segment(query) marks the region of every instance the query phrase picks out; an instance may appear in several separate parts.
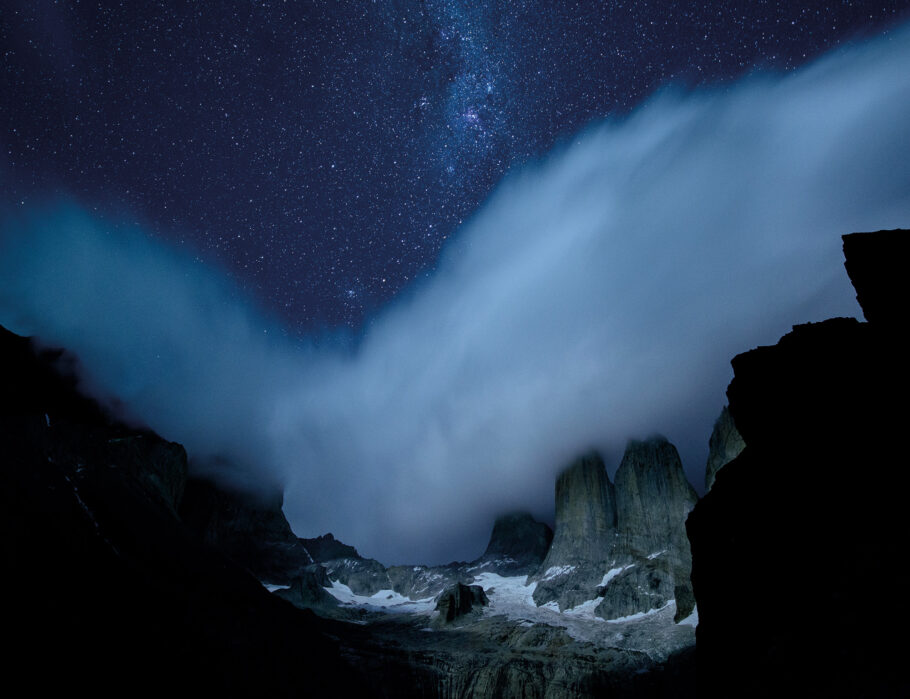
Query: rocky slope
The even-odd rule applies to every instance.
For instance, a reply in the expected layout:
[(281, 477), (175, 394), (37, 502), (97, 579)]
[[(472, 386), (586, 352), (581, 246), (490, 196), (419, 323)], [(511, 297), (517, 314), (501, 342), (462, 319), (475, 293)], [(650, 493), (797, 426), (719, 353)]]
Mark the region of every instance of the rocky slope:
[[(0, 407), (4, 555), (10, 580), (22, 580), (4, 629), (21, 643), (11, 652), (9, 682), (29, 680), (34, 688), (51, 691), (88, 687), (101, 696), (129, 691), (189, 691), (247, 696), (300, 694), (301, 689), (319, 695), (458, 697), (496, 695), (539, 697), (620, 696), (681, 696), (693, 688), (692, 627), (674, 625), (666, 610), (640, 620), (611, 625), (590, 615), (567, 615), (534, 605), (526, 574), (541, 567), (553, 534), (528, 514), (512, 513), (496, 520), (486, 552), (475, 561), (444, 566), (382, 566), (328, 535), (312, 539), (295, 538), (281, 511), (281, 495), (253, 495), (189, 476), (184, 449), (150, 432), (119, 423), (75, 390), (75, 379), (59, 376), (60, 352), (38, 357), (28, 341), (0, 330), (0, 377), (8, 389)], [(260, 581), (285, 584), (270, 596)]]
[(699, 695), (765, 697), (786, 687), (789, 693), (818, 696), (909, 696), (910, 684), (903, 666), (903, 646), (895, 637), (910, 619), (905, 607), (891, 596), (895, 554), (906, 541), (905, 501), (909, 483), (902, 441), (908, 417), (905, 399), (910, 381), (902, 334), (910, 300), (902, 271), (910, 252), (910, 231), (892, 231), (845, 236), (846, 265), (868, 323), (842, 318), (795, 327), (774, 346), (757, 348), (733, 359), (734, 378), (728, 389), (730, 413), (747, 446), (724, 470), (687, 520), (693, 555), (693, 580), (700, 618), (698, 633)]
[(86, 690), (96, 697), (172, 691), (281, 696), (304, 685), (316, 692), (365, 692), (365, 685), (338, 652), (333, 623), (296, 610), (266, 592), (257, 581), (226, 557), (192, 537), (177, 516), (188, 468), (183, 447), (112, 419), (98, 405), (75, 392), (76, 380), (64, 371), (70, 359), (59, 352), (38, 352), (27, 340), (0, 329), (0, 515), (7, 600), (3, 631), (9, 640), (4, 660), (4, 681), (10, 690), (47, 694)]

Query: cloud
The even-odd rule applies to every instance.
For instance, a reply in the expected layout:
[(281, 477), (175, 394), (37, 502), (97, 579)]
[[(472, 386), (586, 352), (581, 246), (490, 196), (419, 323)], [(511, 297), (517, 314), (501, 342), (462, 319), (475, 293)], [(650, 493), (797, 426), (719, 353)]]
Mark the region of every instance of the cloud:
[(508, 177), (446, 249), (433, 276), (374, 317), (355, 351), (287, 340), (219, 274), (144, 236), (119, 233), (70, 204), (5, 215), (0, 236), (0, 322), (77, 351), (94, 391), (118, 396), (142, 419), (198, 456), (225, 455), (241, 466), (232, 477), (287, 482), (285, 510), (299, 535), (330, 532), (385, 562), (431, 562), (479, 555), (496, 512), (520, 506), (550, 513), (554, 475), (574, 454), (593, 445), (602, 448), (615, 468), (627, 438), (661, 431), (679, 446), (690, 477), (700, 487), (710, 427), (723, 404), (731, 357), (756, 345), (772, 343), (793, 324), (860, 312), (842, 265), (840, 234), (910, 225), (910, 32), (906, 31), (839, 52), (787, 76), (757, 76), (735, 85), (687, 94), (664, 90), (627, 118), (595, 125), (538, 162)]

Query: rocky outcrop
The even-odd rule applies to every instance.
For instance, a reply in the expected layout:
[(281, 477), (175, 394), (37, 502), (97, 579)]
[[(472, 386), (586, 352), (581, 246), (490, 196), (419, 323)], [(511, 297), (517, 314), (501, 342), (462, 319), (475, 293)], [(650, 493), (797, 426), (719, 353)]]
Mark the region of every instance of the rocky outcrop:
[(612, 619), (660, 608), (678, 598), (684, 602), (677, 609), (677, 621), (692, 612), (689, 574), (691, 559), (683, 522), (698, 497), (686, 479), (676, 449), (662, 436), (642, 441), (630, 440), (616, 475), (615, 486), (609, 481), (602, 459), (595, 454), (585, 456), (564, 472), (557, 481), (556, 531), (549, 553), (533, 580), (538, 581), (533, 597), (537, 605), (554, 602), (563, 610), (602, 596), (595, 613), (604, 618)]
[(709, 454), (706, 466), (705, 483), (706, 492), (711, 488), (720, 469), (739, 455), (745, 446), (745, 444), (734, 423), (727, 406), (725, 406), (715, 422), (709, 442)]
[(456, 583), (447, 588), (440, 594), (435, 608), (439, 613), (440, 620), (445, 623), (451, 623), (460, 618), (477, 611), (479, 607), (488, 605), (489, 601), (482, 587), (478, 585), (467, 585)]
[(469, 625), (447, 625), (434, 633), (418, 625), (403, 628), (384, 625), (376, 630), (378, 638), (364, 645), (346, 642), (343, 652), (370, 677), (371, 685), (388, 697), (405, 696), (451, 699), (467, 697), (525, 697), (539, 699), (576, 699), (580, 697), (609, 697), (619, 699), (682, 699), (695, 696), (693, 647), (674, 654), (661, 663), (638, 649), (599, 646), (575, 640), (562, 628), (547, 625), (510, 622), (499, 616), (485, 616)]
[(895, 326), (903, 326), (910, 300), (901, 275), (891, 275), (905, 265), (910, 232), (845, 236), (846, 263), (869, 323), (843, 318), (797, 326), (774, 346), (757, 348), (733, 358), (734, 378), (728, 389), (730, 411), (746, 445), (691, 513), (687, 525), (693, 553), (693, 580), (699, 615), (698, 637), (699, 695), (766, 697), (785, 687), (792, 693), (822, 696), (910, 696), (910, 683), (903, 669), (903, 646), (890, 640), (910, 619), (905, 606), (885, 600), (894, 553), (902, 549), (906, 537), (905, 504), (910, 479), (903, 465), (910, 374), (903, 344), (895, 342)]
[(303, 538), (298, 541), (305, 547), (312, 558), (314, 562), (322, 562), (337, 559), (345, 558), (360, 559), (362, 558), (355, 547), (345, 544), (334, 538), (333, 533), (328, 533), (315, 538)]
[(592, 598), (592, 594), (610, 565), (616, 541), (616, 510), (614, 489), (599, 453), (592, 452), (581, 457), (559, 475), (555, 488), (555, 527), (553, 540), (547, 555), (533, 579), (537, 581), (533, 599), (539, 605), (555, 600), (561, 608), (570, 608)]
[(606, 473), (605, 466), (599, 454), (592, 452), (582, 457), (561, 473), (557, 480), (555, 490), (555, 529), (553, 541), (542, 566), (544, 570), (553, 567), (569, 566), (582, 562), (606, 560), (615, 543), (617, 518), (614, 489)]
[(697, 500), (697, 495), (687, 480), (676, 448), (663, 437), (659, 436), (643, 441), (633, 440), (628, 444), (615, 477), (615, 486), (618, 529), (616, 555), (621, 562), (624, 556), (645, 557), (663, 551), (675, 553), (689, 550), (684, 527), (685, 519)]
[(298, 608), (320, 611), (339, 606), (337, 600), (325, 590), (333, 585), (324, 566), (315, 564), (305, 568), (300, 574), (292, 580), (288, 588), (275, 590), (275, 595), (290, 602)]
[(488, 545), (483, 555), (468, 567), (476, 571), (491, 569), (501, 575), (519, 575), (532, 573), (538, 569), (546, 556), (554, 534), (546, 523), (537, 522), (528, 512), (515, 512), (500, 516), (495, 521)]
[(305, 546), (294, 534), (282, 511), (283, 493), (279, 490), (269, 493), (254, 493), (239, 490), (203, 478), (191, 478), (188, 482), (185, 497), (179, 512), (184, 523), (206, 543), (215, 547), (246, 568), (261, 581), (277, 584), (287, 584), (315, 561)]
[(604, 588), (603, 599), (596, 609), (596, 613), (604, 618), (612, 619), (660, 608), (675, 600), (677, 605), (676, 622), (692, 613), (691, 572), (691, 554), (684, 526), (686, 518), (697, 500), (697, 495), (686, 477), (676, 448), (661, 435), (643, 441), (633, 440), (628, 444), (615, 478), (617, 513), (617, 535), (613, 558), (615, 565), (622, 569)]
[(0, 328), (0, 515), (4, 571), (12, 586), (3, 621), (4, 634), (15, 641), (4, 652), (4, 680), (8, 695), (27, 685), (48, 693), (87, 693), (97, 696), (183, 692), (255, 696), (289, 696), (304, 688), (316, 694), (368, 692), (356, 671), (340, 655), (328, 624), (271, 596), (247, 572), (191, 534), (175, 513), (187, 464), (184, 449), (146, 430), (122, 423), (75, 390), (76, 379), (57, 370), (71, 364), (61, 352), (37, 352), (31, 343)]

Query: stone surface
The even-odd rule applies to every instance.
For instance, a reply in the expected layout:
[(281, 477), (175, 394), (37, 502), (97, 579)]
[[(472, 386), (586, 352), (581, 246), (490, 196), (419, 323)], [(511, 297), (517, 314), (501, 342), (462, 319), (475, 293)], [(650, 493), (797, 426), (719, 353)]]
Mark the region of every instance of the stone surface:
[(614, 490), (600, 455), (593, 452), (581, 457), (560, 474), (555, 485), (555, 527), (553, 540), (545, 559), (532, 579), (538, 581), (533, 598), (538, 605), (553, 601), (557, 602), (561, 609), (573, 607), (594, 597), (597, 586), (611, 563), (616, 540), (616, 511)]
[(277, 584), (288, 584), (314, 561), (306, 547), (293, 533), (282, 511), (282, 494), (280, 490), (269, 494), (244, 492), (203, 478), (190, 478), (179, 514), (185, 524), (205, 542), (217, 548), (248, 570), (261, 581)]
[(336, 607), (338, 603), (335, 598), (325, 590), (332, 585), (325, 568), (318, 564), (314, 564), (304, 569), (300, 574), (292, 580), (289, 588), (275, 590), (275, 595), (290, 602), (296, 607), (304, 609), (312, 609), (318, 611), (328, 608)]
[(487, 605), (489, 601), (482, 587), (475, 585), (467, 585), (456, 583), (443, 591), (437, 600), (436, 609), (440, 615), (440, 620), (445, 623), (450, 623), (475, 611), (480, 607)]
[(549, 526), (544, 523), (538, 522), (527, 512), (516, 512), (500, 516), (495, 522), (487, 548), (477, 563), (499, 562), (500, 575), (526, 573), (537, 570), (547, 555), (553, 538), (553, 533)]
[(331, 532), (315, 538), (306, 538), (300, 539), (300, 543), (305, 547), (312, 557), (315, 562), (320, 562), (343, 558), (349, 558), (358, 559), (362, 558), (355, 547), (347, 545), (335, 539)]
[(558, 476), (555, 488), (555, 528), (553, 541), (541, 568), (545, 571), (550, 568), (597, 560), (607, 560), (615, 542), (617, 516), (614, 489), (608, 478), (602, 458), (596, 453), (589, 453), (576, 461)]
[(697, 495), (686, 477), (676, 448), (663, 437), (654, 437), (645, 441), (632, 440), (628, 444), (615, 477), (615, 486), (618, 529), (617, 544), (617, 556), (620, 561), (626, 556), (644, 557), (668, 549), (671, 557), (680, 555), (687, 559), (689, 548), (684, 526), (685, 519), (697, 500)]
[(725, 406), (715, 422), (709, 442), (709, 456), (706, 464), (705, 487), (706, 492), (711, 488), (720, 469), (739, 455), (745, 446), (745, 444), (734, 423), (727, 406)]
[(598, 597), (604, 597), (595, 609), (598, 616), (611, 619), (664, 607), (679, 590), (682, 602), (677, 608), (677, 620), (684, 618), (692, 611), (690, 574), (691, 557), (683, 523), (698, 497), (686, 479), (676, 448), (662, 436), (642, 441), (630, 440), (616, 474), (615, 486), (611, 484), (599, 456), (588, 454), (561, 475), (557, 482), (557, 508), (554, 540), (546, 559), (532, 579), (538, 582), (533, 596), (537, 604), (555, 602), (561, 610), (573, 608)]

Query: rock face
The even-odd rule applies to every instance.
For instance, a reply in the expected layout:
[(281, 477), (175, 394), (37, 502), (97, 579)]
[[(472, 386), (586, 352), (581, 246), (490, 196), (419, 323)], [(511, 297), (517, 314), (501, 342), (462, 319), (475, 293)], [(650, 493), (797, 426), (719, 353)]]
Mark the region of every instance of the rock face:
[(315, 538), (304, 538), (299, 540), (316, 562), (320, 562), (343, 558), (362, 559), (355, 547), (347, 545), (335, 539), (331, 532), (326, 534)]
[(691, 559), (684, 528), (685, 519), (698, 497), (686, 479), (675, 447), (661, 436), (647, 440), (630, 442), (617, 472), (615, 486), (609, 480), (602, 460), (594, 453), (581, 458), (559, 477), (556, 488), (556, 530), (549, 553), (537, 573), (534, 600), (539, 605), (554, 601), (563, 610), (602, 596), (595, 613), (604, 618), (611, 619), (659, 608), (676, 599), (684, 602), (677, 610), (678, 621), (692, 612), (689, 572)]
[(489, 601), (482, 587), (478, 585), (465, 585), (458, 582), (441, 592), (435, 609), (440, 612), (440, 619), (446, 623), (450, 623), (475, 611), (480, 607), (488, 605)]
[(727, 406), (725, 406), (716, 421), (709, 442), (709, 454), (706, 466), (705, 485), (706, 492), (711, 489), (716, 477), (717, 472), (725, 465), (738, 456), (744, 448), (745, 444), (734, 423)]
[(693, 553), (693, 583), (700, 617), (697, 631), (699, 696), (769, 696), (784, 686), (792, 693), (822, 696), (910, 696), (910, 682), (904, 670), (902, 645), (888, 640), (910, 620), (906, 606), (883, 601), (883, 585), (894, 576), (891, 561), (906, 541), (905, 501), (910, 479), (903, 465), (910, 372), (903, 343), (895, 342), (896, 329), (905, 325), (910, 298), (901, 276), (891, 277), (894, 267), (905, 266), (910, 232), (845, 236), (846, 263), (869, 323), (844, 318), (797, 326), (774, 346), (747, 351), (733, 359), (734, 378), (728, 389), (730, 412), (747, 445), (691, 513), (687, 525)]
[(599, 454), (592, 452), (581, 457), (559, 475), (555, 489), (555, 530), (553, 540), (547, 555), (533, 579), (537, 581), (533, 600), (539, 605), (556, 600), (561, 608), (571, 608), (591, 598), (591, 592), (600, 582), (611, 561), (616, 539), (616, 507), (613, 486), (608, 479), (603, 461)]
[(622, 556), (645, 557), (665, 550), (678, 551), (689, 550), (683, 523), (697, 500), (697, 495), (687, 480), (676, 448), (663, 437), (655, 437), (645, 441), (634, 440), (629, 443), (615, 477), (615, 487), (618, 528), (617, 555)]
[(607, 476), (604, 463), (598, 453), (590, 453), (580, 458), (559, 476), (556, 485), (555, 520), (555, 530), (553, 542), (542, 567), (546, 570), (551, 567), (567, 566), (589, 561), (606, 560), (614, 545), (617, 518), (614, 489)]
[(289, 588), (275, 590), (275, 595), (290, 602), (298, 608), (320, 610), (335, 607), (339, 604), (335, 598), (325, 590), (332, 585), (328, 577), (326, 569), (322, 565), (314, 564), (304, 569), (300, 574), (292, 580)]
[(180, 513), (185, 524), (206, 543), (217, 548), (255, 575), (259, 580), (277, 584), (288, 584), (315, 560), (301, 541), (293, 533), (282, 511), (283, 496), (280, 490), (269, 495), (244, 492), (205, 479), (190, 478)]
[(495, 568), (500, 575), (512, 575), (527, 574), (537, 570), (547, 555), (554, 533), (545, 523), (538, 522), (527, 512), (516, 512), (500, 516), (495, 521), (490, 540), (484, 554), (474, 564), (486, 568)]
[(8, 605), (3, 618), (4, 634), (16, 641), (6, 649), (4, 682), (8, 687), (37, 686), (47, 693), (82, 691), (98, 696), (172, 692), (175, 686), (188, 693), (288, 696), (304, 687), (317, 694), (364, 692), (358, 673), (341, 658), (324, 622), (275, 598), (239, 566), (189, 533), (176, 514), (188, 468), (183, 448), (152, 433), (117, 421), (93, 402), (75, 392), (76, 379), (58, 370), (68, 364), (61, 352), (37, 352), (27, 340), (0, 328), (0, 529), (3, 533), (3, 569), (15, 588), (15, 603)]
[(691, 613), (693, 608), (690, 577), (691, 554), (684, 526), (685, 519), (697, 500), (697, 495), (686, 477), (676, 448), (663, 437), (659, 436), (643, 441), (632, 440), (628, 445), (616, 474), (615, 487), (618, 525), (614, 561), (624, 569), (605, 587), (604, 597), (595, 612), (608, 620), (663, 607), (674, 599), (677, 604), (676, 620), (680, 621)]

